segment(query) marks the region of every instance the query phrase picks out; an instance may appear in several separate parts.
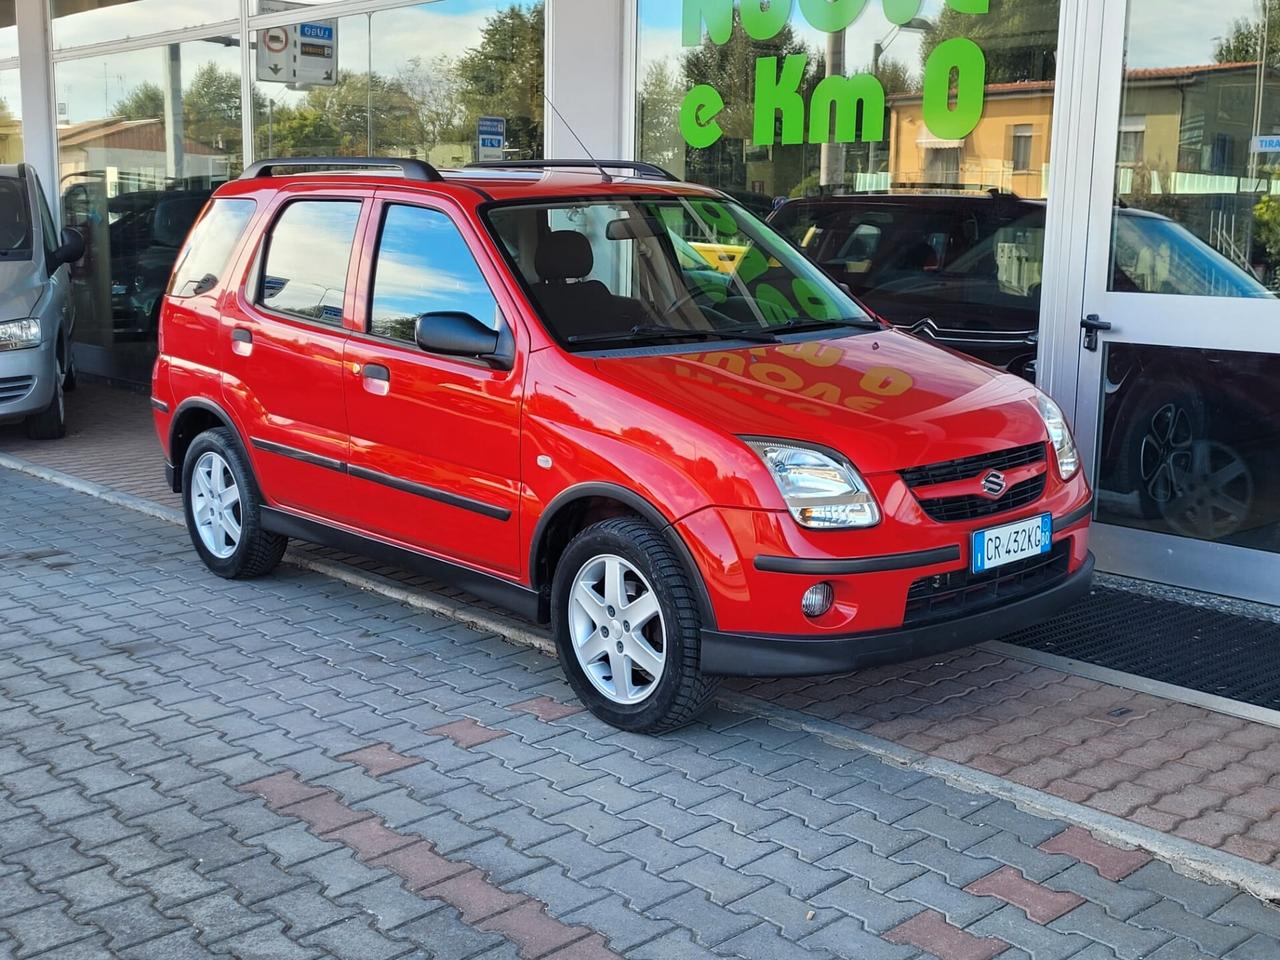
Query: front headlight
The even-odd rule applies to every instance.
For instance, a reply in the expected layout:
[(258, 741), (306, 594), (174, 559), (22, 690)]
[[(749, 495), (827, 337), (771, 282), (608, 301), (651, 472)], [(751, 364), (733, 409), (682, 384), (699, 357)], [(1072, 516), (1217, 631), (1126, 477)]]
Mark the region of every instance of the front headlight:
[(1080, 469), (1080, 458), (1069, 426), (1060, 408), (1052, 399), (1042, 392), (1037, 392), (1036, 398), (1039, 412), (1046, 426), (1057, 457), (1059, 473), (1063, 480), (1069, 480)]
[(880, 512), (867, 484), (852, 465), (841, 457), (831, 455), (817, 448), (787, 441), (755, 438), (743, 439), (768, 467), (792, 515), (801, 526), (813, 529), (848, 529), (874, 526), (880, 519)]
[(29, 318), (4, 322), (0, 322), (0, 351), (15, 350), (39, 346), (41, 339), (40, 320), (33, 318)]

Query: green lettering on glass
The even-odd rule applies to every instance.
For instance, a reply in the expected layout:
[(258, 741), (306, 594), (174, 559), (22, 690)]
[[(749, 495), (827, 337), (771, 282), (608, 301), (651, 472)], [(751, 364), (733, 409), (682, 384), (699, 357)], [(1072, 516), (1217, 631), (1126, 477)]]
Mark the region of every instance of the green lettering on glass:
[(741, 0), (740, 9), (744, 29), (751, 38), (760, 41), (772, 39), (783, 29), (790, 17), (794, 0)]
[(986, 15), (989, 11), (989, 0), (946, 0), (948, 6), (954, 10), (961, 13), (979, 15)]
[(733, 0), (684, 0), (683, 9), (682, 42), (685, 47), (698, 46), (702, 41), (702, 24), (705, 19), (710, 37), (715, 44), (720, 45), (727, 43), (731, 36), (733, 25)]
[(741, 258), (735, 269), (735, 278), (742, 283), (750, 284), (768, 272), (769, 268), (768, 258), (760, 251), (758, 247), (752, 246)]
[(738, 232), (738, 225), (736, 220), (726, 207), (722, 204), (714, 201), (692, 201), (690, 207), (706, 229), (710, 231), (713, 237), (732, 236)]
[(866, 4), (866, 0), (800, 0), (801, 9), (806, 19), (814, 29), (830, 33), (840, 32), (848, 28), (861, 14)]
[[(984, 98), (986, 62), (983, 52), (972, 40), (957, 37), (942, 42), (931, 53), (926, 63), (924, 74), (923, 119), (930, 131), (939, 139), (962, 140), (973, 132), (981, 118)], [(951, 105), (952, 74), (955, 74), (955, 106)]]
[(681, 134), (688, 145), (695, 148), (705, 148), (713, 145), (723, 137), (723, 128), (714, 120), (725, 108), (725, 103), (720, 93), (712, 86), (705, 84), (694, 86), (685, 96), (682, 103), (679, 120)]
[(795, 307), (783, 293), (770, 283), (760, 283), (753, 292), (753, 297), (766, 322), (772, 324), (782, 324), (788, 320), (799, 318)]
[(885, 92), (879, 81), (873, 75), (861, 74), (850, 77), (833, 76), (825, 78), (817, 85), (812, 97), (809, 136), (809, 144), (820, 144), (832, 141), (831, 116), (834, 107), (836, 120), (834, 142), (852, 143), (858, 140), (857, 118), (859, 105), (862, 113), (861, 140), (866, 141), (881, 141), (884, 137), (885, 107)]
[(834, 301), (813, 283), (802, 278), (797, 278), (793, 281), (792, 290), (797, 301), (809, 317), (816, 320), (833, 320), (839, 317)]
[(921, 0), (883, 0), (883, 7), (886, 18), (892, 23), (899, 25), (905, 25), (918, 15), (922, 4)]
[(781, 144), (786, 145), (803, 144), (805, 137), (805, 101), (799, 91), (808, 62), (807, 56), (802, 54), (787, 55), (779, 72), (777, 56), (757, 59), (755, 86), (754, 144), (758, 146), (771, 145), (778, 142), (775, 131), (776, 114), (782, 113), (782, 125)]

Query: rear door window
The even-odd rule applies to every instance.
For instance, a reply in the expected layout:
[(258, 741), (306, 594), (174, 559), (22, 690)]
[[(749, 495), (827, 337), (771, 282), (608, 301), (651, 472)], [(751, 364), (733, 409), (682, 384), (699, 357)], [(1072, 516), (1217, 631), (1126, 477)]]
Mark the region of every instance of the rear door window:
[(276, 221), (268, 241), (258, 303), (267, 309), (335, 326), (342, 326), (345, 297), (345, 286), (362, 205), (360, 201), (332, 200), (303, 200), (290, 203)]
[(194, 296), (207, 292), (217, 285), (235, 248), (246, 229), (256, 207), (255, 201), (248, 199), (214, 199), (192, 232), (185, 249), (179, 256), (169, 285), (169, 295), (182, 298)]

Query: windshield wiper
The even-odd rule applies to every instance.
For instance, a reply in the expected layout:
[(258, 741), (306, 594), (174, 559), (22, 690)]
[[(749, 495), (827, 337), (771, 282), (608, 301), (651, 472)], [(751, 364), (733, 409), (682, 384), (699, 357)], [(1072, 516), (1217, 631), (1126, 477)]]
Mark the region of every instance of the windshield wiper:
[(869, 318), (848, 318), (813, 320), (791, 320), (780, 326), (770, 328), (772, 332), (793, 332), (830, 327), (843, 327), (872, 330), (883, 330), (879, 323)]
[(776, 343), (776, 337), (772, 332), (759, 328), (752, 330), (729, 329), (695, 330), (652, 324), (639, 324), (626, 331), (596, 333), (570, 336), (566, 342), (573, 344), (583, 344), (599, 342), (639, 340), (672, 340), (676, 339), (715, 340), (738, 339), (764, 343)]

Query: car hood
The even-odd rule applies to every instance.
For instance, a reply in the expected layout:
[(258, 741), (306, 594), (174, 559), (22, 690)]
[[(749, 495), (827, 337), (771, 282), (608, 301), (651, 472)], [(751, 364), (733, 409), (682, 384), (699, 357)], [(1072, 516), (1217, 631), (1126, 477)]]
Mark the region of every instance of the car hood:
[(707, 352), (601, 358), (596, 359), (597, 374), (619, 387), (726, 433), (807, 441), (840, 450), (863, 472), (877, 473), (970, 456), (1048, 439), (1034, 400), (1035, 389), (1023, 380), (893, 330), (837, 338)]
[(40, 270), (33, 259), (7, 261), (0, 259), (0, 322), (30, 317), (41, 296), (43, 281)]

